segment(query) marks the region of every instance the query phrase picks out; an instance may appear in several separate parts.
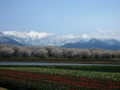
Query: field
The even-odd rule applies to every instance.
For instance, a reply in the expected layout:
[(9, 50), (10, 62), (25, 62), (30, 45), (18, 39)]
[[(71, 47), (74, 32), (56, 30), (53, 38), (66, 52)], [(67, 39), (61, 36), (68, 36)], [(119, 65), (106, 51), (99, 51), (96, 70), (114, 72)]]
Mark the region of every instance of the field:
[[(0, 85), (1, 85), (11, 89), (14, 90), (17, 88), (17, 90), (56, 90), (119, 90), (120, 88), (120, 67), (118, 66), (2, 66), (1, 64), (0, 69), (0, 80), (1, 78)], [(13, 87), (14, 85), (14, 89)]]
[(47, 63), (76, 63), (91, 64), (120, 64), (120, 58), (115, 59), (117, 58), (82, 58), (78, 57), (80, 58), (76, 57), (71, 58), (59, 57), (60, 58), (52, 57), (47, 57), (43, 58), (37, 57), (8, 57), (10, 58), (6, 57), (0, 57), (0, 62), (32, 62)]

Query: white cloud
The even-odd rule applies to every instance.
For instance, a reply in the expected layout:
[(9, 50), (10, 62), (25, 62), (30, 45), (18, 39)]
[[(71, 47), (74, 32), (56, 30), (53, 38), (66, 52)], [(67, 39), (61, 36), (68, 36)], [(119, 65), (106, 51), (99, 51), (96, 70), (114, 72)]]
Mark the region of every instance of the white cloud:
[[(90, 38), (94, 38), (103, 39), (115, 39), (120, 40), (120, 29), (117, 31), (116, 32), (112, 30), (103, 30), (99, 28), (98, 28), (96, 33), (92, 33), (90, 36)], [(119, 33), (118, 34), (118, 32), (119, 32)]]
[(89, 36), (90, 35), (83, 34), (82, 38), (88, 38)]
[(120, 29), (118, 29), (118, 33), (120, 34)]
[(108, 30), (102, 30), (99, 28), (98, 27), (97, 32), (102, 34), (111, 33), (115, 33), (111, 30), (107, 31)]

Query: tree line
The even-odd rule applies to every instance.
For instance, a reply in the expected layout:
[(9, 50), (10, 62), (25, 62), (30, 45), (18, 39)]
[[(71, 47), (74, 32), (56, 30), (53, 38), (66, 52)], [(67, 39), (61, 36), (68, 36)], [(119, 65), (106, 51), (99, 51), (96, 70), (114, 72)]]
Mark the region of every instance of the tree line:
[(5, 57), (18, 56), (27, 57), (31, 56), (36, 57), (77, 57), (86, 58), (90, 57), (97, 58), (120, 58), (120, 50), (107, 50), (95, 48), (87, 49), (70, 48), (64, 48), (60, 47), (48, 46), (44, 47), (38, 46), (40, 47), (32, 46), (20, 46), (16, 45), (4, 44), (0, 44), (0, 56)]

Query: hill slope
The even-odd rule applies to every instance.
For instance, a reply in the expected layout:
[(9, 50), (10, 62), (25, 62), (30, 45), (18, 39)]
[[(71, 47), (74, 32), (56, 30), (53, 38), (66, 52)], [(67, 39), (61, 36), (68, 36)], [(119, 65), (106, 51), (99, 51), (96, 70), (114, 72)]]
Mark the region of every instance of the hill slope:
[(91, 39), (87, 41), (82, 42), (84, 41), (80, 41), (76, 43), (68, 43), (60, 47), (73, 48), (84, 48), (82, 49), (89, 48), (95, 48), (93, 47), (97, 48), (104, 49), (109, 49), (116, 50), (120, 49), (120, 42), (114, 39), (107, 40), (109, 39), (103, 40), (95, 39)]
[(25, 46), (25, 45), (16, 41), (15, 40), (8, 37), (3, 36), (2, 32), (1, 34), (0, 32), (0, 44), (7, 43), (8, 44), (21, 46)]

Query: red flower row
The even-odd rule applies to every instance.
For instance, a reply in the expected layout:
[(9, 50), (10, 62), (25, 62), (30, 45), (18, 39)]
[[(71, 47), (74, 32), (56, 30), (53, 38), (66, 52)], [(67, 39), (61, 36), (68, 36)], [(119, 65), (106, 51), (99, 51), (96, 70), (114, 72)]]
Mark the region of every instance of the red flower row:
[(58, 86), (62, 88), (62, 89), (66, 89), (68, 86), (70, 90), (72, 89), (76, 89), (77, 90), (77, 88), (84, 88), (99, 89), (108, 90), (115, 89), (119, 89), (120, 87), (120, 82), (119, 80), (113, 81), (114, 80), (98, 79), (89, 78), (81, 77), (68, 76), (60, 75), (55, 75), (43, 73), (34, 73), (36, 72), (32, 73), (34, 72), (20, 71), (10, 70), (0, 69), (0, 78), (5, 78), (11, 80), (23, 81), (24, 82), (38, 84), (47, 85), (51, 85), (53, 87), (58, 87)]

